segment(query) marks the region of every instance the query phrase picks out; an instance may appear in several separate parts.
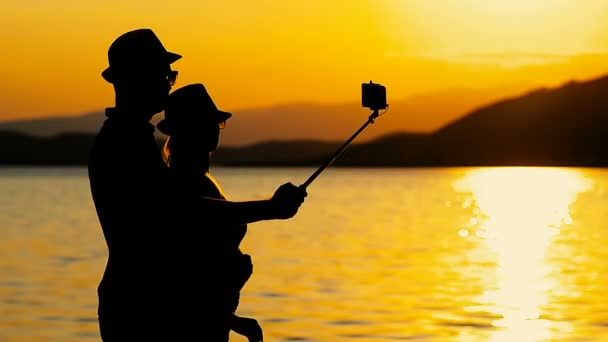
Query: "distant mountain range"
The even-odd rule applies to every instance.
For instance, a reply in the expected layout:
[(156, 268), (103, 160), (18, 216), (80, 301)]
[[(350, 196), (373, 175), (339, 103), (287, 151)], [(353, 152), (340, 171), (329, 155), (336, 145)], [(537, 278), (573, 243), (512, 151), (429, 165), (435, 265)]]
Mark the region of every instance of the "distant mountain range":
[[(451, 120), (437, 130), (426, 133), (397, 132), (355, 141), (334, 164), (345, 166), (449, 166), (472, 165), (540, 165), (563, 166), (608, 166), (608, 76), (582, 82), (571, 82), (556, 88), (541, 88), (483, 106), (464, 115), (453, 115)], [(215, 165), (317, 165), (323, 161), (368, 118), (366, 114), (355, 118), (351, 112), (356, 109), (354, 104), (341, 107), (319, 106), (276, 107), (290, 113), (297, 113), (295, 121), (303, 132), (341, 127), (339, 138), (320, 140), (291, 135), (267, 141), (238, 145), (223, 144), (214, 156)], [(85, 165), (93, 132), (97, 130), (104, 116), (100, 113), (87, 115), (92, 122), (90, 133), (66, 133), (50, 137), (36, 137), (32, 130), (27, 134), (13, 126), (0, 126), (0, 141), (4, 147), (0, 152), (0, 165), (21, 164)], [(230, 127), (223, 138), (225, 144), (229, 130), (256, 132), (261, 125), (272, 125), (281, 131), (280, 119), (267, 110), (250, 116), (257, 118), (246, 127)], [(307, 116), (323, 115), (325, 125), (303, 120)], [(378, 123), (367, 129), (375, 129), (385, 124), (394, 113), (379, 118)], [(37, 124), (40, 130), (60, 125), (55, 121)]]
[[(234, 115), (228, 122), (228, 128), (222, 132), (222, 145), (234, 147), (279, 140), (316, 140), (329, 141), (346, 139), (368, 118), (369, 111), (361, 107), (361, 103), (352, 103), (337, 104), (293, 103), (233, 111)], [(412, 96), (402, 99), (391, 99), (389, 94), (390, 109), (382, 119), (382, 123), (371, 127), (357, 138), (357, 142), (367, 141), (380, 136), (398, 131), (430, 132), (459, 117), (478, 106), (508, 95), (516, 94), (518, 89), (527, 89), (521, 85), (512, 85), (498, 88), (476, 89), (456, 88)], [(102, 110), (75, 116), (67, 116), (41, 119), (0, 122), (0, 131), (13, 131), (33, 136), (48, 137), (65, 133), (96, 133), (105, 118)], [(154, 117), (153, 122), (157, 122), (164, 117), (162, 113)], [(165, 138), (162, 134), (158, 132), (158, 138)], [(225, 110), (230, 108), (219, 107)]]

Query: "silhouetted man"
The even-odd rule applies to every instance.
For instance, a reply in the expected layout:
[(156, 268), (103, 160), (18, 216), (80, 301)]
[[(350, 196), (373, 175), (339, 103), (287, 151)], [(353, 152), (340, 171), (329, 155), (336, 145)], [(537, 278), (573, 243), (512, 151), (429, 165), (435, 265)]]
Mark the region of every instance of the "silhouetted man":
[(103, 78), (113, 84), (115, 92), (115, 107), (106, 109), (106, 119), (96, 138), (90, 154), (89, 167), (90, 184), (93, 198), (109, 252), (106, 268), (98, 289), (99, 302), (98, 311), (101, 337), (105, 341), (135, 341), (172, 340), (168, 333), (176, 327), (167, 296), (162, 295), (168, 289), (170, 279), (164, 271), (169, 265), (161, 250), (160, 242), (168, 224), (159, 213), (161, 192), (153, 186), (165, 177), (165, 166), (158, 150), (154, 135), (154, 126), (149, 122), (154, 115), (162, 111), (177, 73), (169, 66), (182, 56), (167, 51), (151, 29), (139, 29), (122, 34), (113, 42), (108, 51), (109, 66), (102, 74)]
[[(106, 268), (98, 288), (99, 303), (98, 314), (101, 337), (105, 341), (181, 341), (183, 330), (175, 304), (176, 294), (181, 288), (175, 281), (178, 277), (175, 265), (180, 262), (180, 243), (196, 227), (203, 229), (207, 222), (248, 223), (270, 219), (285, 219), (294, 217), (307, 193), (290, 183), (282, 184), (269, 199), (240, 202), (185, 196), (173, 186), (169, 171), (161, 156), (154, 135), (155, 128), (150, 122), (153, 116), (163, 110), (177, 74), (170, 66), (182, 56), (167, 51), (151, 29), (139, 29), (122, 34), (111, 45), (108, 51), (109, 66), (101, 75), (114, 86), (115, 94), (115, 106), (106, 110), (107, 117), (96, 138), (89, 159), (89, 179), (93, 199), (109, 252)], [(210, 330), (213, 324), (203, 325)]]

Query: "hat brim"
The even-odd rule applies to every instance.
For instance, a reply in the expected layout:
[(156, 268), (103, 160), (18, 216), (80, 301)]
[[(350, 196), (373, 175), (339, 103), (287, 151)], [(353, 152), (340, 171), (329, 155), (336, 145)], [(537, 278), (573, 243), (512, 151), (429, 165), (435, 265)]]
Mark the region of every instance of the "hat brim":
[[(166, 135), (170, 135), (174, 133), (174, 128), (167, 119), (163, 119), (156, 124), (156, 129), (160, 131), (162, 133)], [(214, 114), (218, 123), (224, 121), (225, 121), (232, 117), (232, 113), (227, 112), (219, 110), (218, 110), (214, 112)]]
[(171, 52), (167, 52), (167, 59), (169, 63), (170, 64), (171, 64), (183, 57), (182, 56), (178, 54)]
[(220, 120), (218, 121), (225, 121), (231, 118), (232, 114), (231, 113), (219, 110), (218, 110), (216, 115), (217, 115)]
[[(103, 78), (107, 81), (111, 83), (114, 78), (113, 71), (111, 67), (107, 67), (101, 74)], [(182, 56), (178, 54), (171, 52), (166, 52), (167, 63), (171, 64), (182, 58)]]

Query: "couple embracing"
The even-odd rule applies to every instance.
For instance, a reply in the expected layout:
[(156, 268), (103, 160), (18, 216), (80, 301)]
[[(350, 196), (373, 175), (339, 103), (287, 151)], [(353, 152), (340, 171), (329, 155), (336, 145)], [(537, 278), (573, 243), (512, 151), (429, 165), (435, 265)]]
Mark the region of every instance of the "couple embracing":
[[(240, 244), (246, 233), (248, 224), (264, 220), (289, 219), (297, 213), (307, 194), (305, 190), (290, 183), (281, 184), (268, 198), (245, 201), (230, 201), (209, 169), (211, 153), (218, 148), (221, 130), (232, 114), (218, 109), (202, 83), (190, 84), (171, 92), (178, 73), (171, 65), (182, 57), (167, 50), (151, 29), (138, 29), (123, 34), (112, 43), (108, 51), (109, 67), (102, 72), (103, 78), (114, 86), (115, 105), (106, 109), (106, 118), (96, 137), (90, 153), (88, 169), (92, 196), (108, 249), (108, 261), (98, 288), (98, 318), (102, 341), (229, 341), (230, 330), (245, 336), (251, 341), (263, 341), (261, 325), (254, 319), (236, 315), (241, 290), (253, 272), (251, 257), (241, 251)], [(156, 128), (168, 136), (162, 151), (158, 148), (154, 133)], [(155, 126), (151, 122), (153, 116), (164, 111), (166, 117)]]

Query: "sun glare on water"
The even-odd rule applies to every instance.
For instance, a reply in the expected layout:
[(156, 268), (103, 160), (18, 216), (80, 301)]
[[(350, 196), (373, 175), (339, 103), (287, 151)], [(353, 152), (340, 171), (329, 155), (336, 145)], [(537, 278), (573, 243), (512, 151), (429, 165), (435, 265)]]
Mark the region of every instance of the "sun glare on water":
[(476, 301), (480, 306), (474, 309), (490, 312), (500, 318), (493, 322), (496, 330), (491, 337), (491, 341), (536, 341), (553, 338), (553, 331), (568, 331), (567, 322), (559, 325), (543, 318), (542, 307), (550, 303), (549, 292), (560, 287), (558, 279), (552, 276), (556, 266), (547, 261), (546, 254), (562, 226), (571, 224), (570, 206), (576, 199), (577, 195), (591, 187), (583, 175), (575, 170), (534, 168), (492, 168), (472, 171), (455, 185), (458, 190), (470, 191), (479, 210), (479, 224), (476, 234), (480, 241), (479, 246), (480, 255), (485, 255), (496, 264), (495, 274), (487, 284), (483, 293)]

